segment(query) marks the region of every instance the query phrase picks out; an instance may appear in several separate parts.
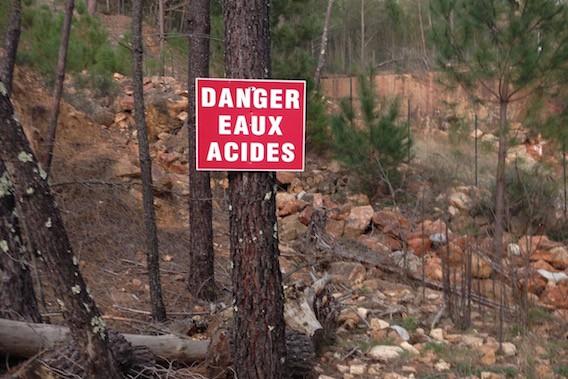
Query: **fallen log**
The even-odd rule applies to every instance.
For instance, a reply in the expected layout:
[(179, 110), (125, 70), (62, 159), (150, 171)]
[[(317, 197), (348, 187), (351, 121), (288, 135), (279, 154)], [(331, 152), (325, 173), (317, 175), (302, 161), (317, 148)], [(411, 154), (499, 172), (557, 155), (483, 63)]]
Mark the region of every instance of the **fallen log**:
[[(55, 325), (23, 322), (4, 319), (0, 319), (0, 353), (21, 357), (31, 357), (44, 350), (52, 348), (68, 339), (69, 330), (67, 327)], [(174, 335), (148, 335), (122, 334), (126, 340), (135, 346), (144, 346), (158, 357), (170, 360), (175, 360), (183, 362), (191, 362), (205, 359), (210, 340), (195, 340)]]

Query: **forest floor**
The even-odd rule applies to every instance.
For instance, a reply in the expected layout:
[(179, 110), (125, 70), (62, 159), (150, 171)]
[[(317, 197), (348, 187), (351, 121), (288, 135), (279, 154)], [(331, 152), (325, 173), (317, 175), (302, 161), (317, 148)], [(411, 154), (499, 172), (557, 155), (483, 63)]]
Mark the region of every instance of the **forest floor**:
[[(425, 270), (425, 277), (440, 282), (441, 268), (435, 247), (430, 240), (440, 222), (438, 210), (429, 209), (418, 214), (416, 202), (399, 203), (396, 209), (388, 198), (371, 203), (367, 197), (351, 190), (351, 174), (334, 160), (310, 154), (305, 174), (280, 176), (281, 188), (278, 199), (281, 246), (281, 265), (286, 286), (309, 285), (327, 272), (332, 276), (333, 296), (341, 305), (336, 341), (324, 348), (313, 367), (320, 379), (339, 378), (568, 378), (568, 300), (561, 297), (568, 292), (567, 281), (537, 283), (543, 286), (529, 311), (531, 330), (522, 336), (514, 313), (506, 325), (503, 349), (498, 351), (496, 317), (491, 308), (473, 305), (471, 327), (462, 331), (448, 316), (442, 291), (424, 287), (409, 279), (403, 270), (388, 273), (370, 264), (319, 251), (305, 242), (303, 237), (307, 231), (303, 218), (309, 217), (309, 209), (324, 206), (334, 214), (326, 226), (327, 232), (348, 245), (355, 254), (363, 249), (391, 259), (396, 252), (411, 244), (412, 238), (393, 238), (392, 229), (408, 222), (409, 237), (421, 227), (433, 228), (427, 237), (422, 234), (414, 238), (425, 238), (432, 252), (412, 255), (416, 273)], [(150, 333), (167, 330), (197, 338), (208, 338), (217, 322), (219, 311), (231, 304), (230, 258), (229, 254), (227, 184), (226, 175), (213, 173), (215, 270), (219, 299), (215, 306), (195, 301), (185, 286), (188, 264), (187, 157), (183, 156), (185, 138), (180, 121), (183, 117), (183, 84), (154, 78), (148, 79), (145, 86), (151, 94), (148, 115), (152, 141), (163, 294), (171, 322), (161, 325), (151, 323), (144, 248), (140, 182), (136, 142), (128, 102), (128, 80), (116, 77), (123, 94), (116, 99), (116, 114), (106, 126), (93, 121), (93, 117), (63, 101), (51, 181), (82, 272), (109, 325), (117, 330)], [(17, 69), (13, 96), (18, 114), (35, 149), (42, 149), (51, 97), (38, 76), (23, 69)], [(52, 323), (61, 321), (56, 302), (52, 296), (48, 278), (42, 277), (45, 312)], [(554, 257), (534, 261), (556, 273), (566, 272), (565, 262)], [(490, 275), (479, 273), (476, 283), (483, 287), (489, 284), (492, 269), (485, 266)], [(394, 226), (381, 223), (393, 215), (400, 220)], [(431, 197), (441, 195), (443, 190), (430, 186)], [(194, 328), (196, 324), (210, 325), (204, 330)], [(206, 374), (204, 367), (196, 367), (194, 372)], [(167, 97), (165, 107), (160, 97), (157, 92)], [(418, 146), (429, 145), (424, 136)], [(463, 256), (468, 242), (459, 250)]]

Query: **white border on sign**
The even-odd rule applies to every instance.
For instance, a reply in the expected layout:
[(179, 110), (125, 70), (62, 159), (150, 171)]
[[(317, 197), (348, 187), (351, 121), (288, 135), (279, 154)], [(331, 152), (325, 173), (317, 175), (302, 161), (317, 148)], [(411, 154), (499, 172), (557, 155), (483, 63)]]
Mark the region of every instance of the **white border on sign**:
[[(196, 171), (206, 171), (219, 172), (228, 171), (251, 172), (305, 172), (306, 146), (306, 119), (307, 105), (306, 80), (300, 80), (268, 79), (250, 79), (228, 78), (195, 78), (195, 98), (194, 102), (195, 122), (195, 146), (196, 144), (195, 155)], [(302, 139), (303, 143), (302, 162), (302, 169), (228, 169), (224, 168), (206, 169), (199, 167), (198, 153), (199, 151), (198, 129), (199, 125), (198, 118), (198, 83), (200, 80), (207, 81), (243, 81), (266, 82), (279, 82), (302, 83), (303, 85), (304, 102), (303, 111), (303, 122)]]

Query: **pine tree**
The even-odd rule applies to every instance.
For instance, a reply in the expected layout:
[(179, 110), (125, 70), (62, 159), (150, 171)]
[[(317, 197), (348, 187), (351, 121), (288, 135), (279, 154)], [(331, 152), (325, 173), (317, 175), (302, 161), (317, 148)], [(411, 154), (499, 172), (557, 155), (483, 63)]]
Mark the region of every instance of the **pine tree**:
[[(500, 0), (482, 0), (476, 1), (454, 0), (434, 0), (432, 4), (432, 10), (435, 20), (433, 24), (432, 39), (438, 51), (438, 63), (448, 79), (466, 89), (477, 100), (499, 104), (499, 140), (495, 206), (495, 238), (494, 249), (497, 257), (503, 257), (503, 229), (506, 157), (508, 137), (508, 104), (527, 97), (533, 92), (551, 85), (550, 81), (554, 75), (568, 60), (568, 12), (565, 4), (554, 0), (524, 0), (520, 1)], [(480, 95), (480, 89), (484, 90), (485, 95)]]
[(8, 95), (10, 95), (12, 91), (12, 84), (14, 69), (21, 30), (21, 19), (22, 15), (21, 0), (11, 0), (11, 11), (8, 29), (6, 33), (4, 46), (5, 52), (5, 56), (0, 67), (0, 78), (6, 89)]
[[(234, 301), (233, 350), (233, 360), (237, 377), (244, 379), (263, 378), (279, 379), (283, 377), (286, 357), (285, 330), (283, 314), (284, 298), (278, 256), (279, 256), (275, 197), (276, 193), (275, 174), (262, 172), (229, 172), (230, 224), (230, 247), (233, 266), (232, 281)], [(226, 76), (232, 78), (269, 78), (271, 74), (270, 55), (269, 0), (226, 0), (223, 9), (225, 28), (225, 56)]]
[(155, 215), (152, 178), (152, 165), (149, 148), (145, 115), (143, 88), (143, 69), (142, 0), (133, 0), (132, 34), (133, 48), (133, 81), (134, 115), (137, 131), (138, 145), (143, 191), (143, 204), (147, 261), (152, 311), (152, 317), (157, 321), (166, 321), (166, 312), (162, 297), (159, 266), (159, 251)]
[(188, 106), (188, 123), (189, 147), (188, 152), (189, 158), (189, 180), (190, 196), (189, 202), (190, 260), (188, 286), (190, 290), (196, 297), (206, 300), (213, 300), (215, 296), (214, 267), (213, 233), (212, 228), (212, 194), (210, 186), (210, 176), (208, 172), (196, 172), (195, 151), (196, 147), (195, 134), (195, 78), (209, 76), (209, 46), (210, 24), (210, 0), (199, 0), (191, 3), (192, 9), (189, 19), (189, 28), (190, 36), (189, 47), (188, 92), (189, 97)]
[(0, 277), (2, 277), (2, 286), (0, 286), (0, 317), (11, 319), (22, 319), (41, 323), (41, 318), (34, 291), (30, 267), (29, 253), (26, 248), (21, 231), (19, 218), (16, 209), (16, 199), (13, 186), (4, 164), (0, 159)]
[[(78, 266), (78, 260), (73, 254), (73, 250), (64, 226), (61, 215), (47, 181), (47, 175), (39, 166), (21, 125), (14, 116), (14, 108), (5, 91), (0, 91), (0, 161), (4, 163), (7, 176), (12, 184), (12, 189), (22, 227), (26, 233), (26, 238), (32, 250), (44, 263), (65, 321), (69, 327), (75, 347), (79, 354), (74, 359), (74, 364), (83, 370), (81, 377), (95, 378), (102, 377), (112, 379), (121, 377), (119, 365), (110, 349), (107, 329), (94, 300), (89, 293)], [(89, 347), (86, 349), (76, 348)]]
[(332, 119), (333, 146), (337, 158), (342, 161), (355, 172), (362, 183), (364, 189), (371, 195), (376, 195), (377, 186), (382, 183), (392, 187), (398, 180), (397, 168), (407, 157), (412, 143), (407, 133), (407, 124), (398, 120), (399, 112), (399, 105), (397, 101), (390, 103), (379, 104), (375, 88), (369, 77), (361, 74), (358, 79), (358, 86), (362, 120), (362, 127), (357, 126), (355, 110), (350, 100), (345, 98), (340, 104), (341, 112)]
[(49, 176), (53, 157), (55, 140), (60, 108), (60, 103), (63, 92), (63, 86), (65, 78), (69, 41), (75, 4), (74, 0), (67, 0), (65, 10), (64, 20), (61, 31), (61, 35), (56, 72), (56, 80), (53, 91), (53, 101), (49, 119), (47, 141), (47, 150), (45, 164), (45, 170)]
[(536, 91), (544, 90), (552, 86), (551, 81), (557, 71), (568, 63), (568, 11), (565, 3), (554, 0), (478, 0), (474, 1), (458, 0), (432, 0), (433, 21), (432, 40), (437, 50), (438, 65), (448, 79), (449, 84), (460, 85), (476, 100), (495, 104), (499, 106), (498, 149), (496, 176), (494, 240), (493, 248), (497, 264), (501, 264), (504, 252), (503, 243), (506, 183), (506, 160), (508, 144), (508, 108), (511, 103), (526, 98)]

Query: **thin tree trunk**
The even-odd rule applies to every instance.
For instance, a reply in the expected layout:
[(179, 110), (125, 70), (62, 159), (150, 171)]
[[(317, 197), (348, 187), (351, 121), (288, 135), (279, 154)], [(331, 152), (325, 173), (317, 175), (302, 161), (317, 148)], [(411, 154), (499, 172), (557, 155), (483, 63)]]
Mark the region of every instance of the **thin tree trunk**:
[(142, 0), (133, 0), (133, 7), (132, 31), (133, 39), (133, 81), (134, 115), (137, 131), (138, 145), (143, 191), (143, 203), (147, 260), (152, 312), (154, 321), (166, 321), (166, 312), (162, 297), (159, 270), (159, 257), (158, 242), (152, 186), (152, 167), (147, 134), (143, 89), (143, 52), (142, 29)]
[(53, 101), (48, 125), (47, 148), (47, 154), (45, 164), (45, 170), (49, 176), (50, 172), (53, 156), (55, 139), (60, 107), (60, 103), (63, 91), (63, 87), (65, 76), (67, 55), (70, 35), (74, 8), (74, 0), (67, 0), (64, 20), (61, 32), (61, 38), (60, 42), (56, 72), (56, 80), (53, 93)]
[(96, 14), (96, 10), (97, 0), (87, 0), (87, 8), (88, 14), (92, 16)]
[(78, 260), (74, 255), (61, 216), (47, 182), (47, 175), (38, 165), (22, 127), (14, 117), (14, 109), (8, 97), (0, 92), (0, 158), (5, 164), (6, 170), (13, 185), (18, 214), (31, 249), (44, 262), (64, 318), (70, 329), (72, 338), (77, 345), (85, 347), (82, 358), (77, 363), (82, 365), (85, 373), (84, 377), (99, 377), (120, 378), (118, 367), (107, 345), (108, 332), (99, 311), (93, 299), (90, 295), (78, 267)]
[[(498, 158), (496, 178), (495, 211), (494, 251), (495, 258), (500, 271), (502, 271), (502, 267), (504, 251), (503, 241), (504, 229), (506, 178), (506, 161), (508, 138), (507, 112), (508, 104), (507, 100), (501, 100), (500, 105), (500, 115), (499, 138)], [(502, 277), (500, 280), (501, 287), (499, 296), (500, 300), (500, 305), (498, 317), (498, 331), (499, 349), (501, 349), (501, 345), (503, 341), (504, 302), (504, 295), (505, 285)]]
[[(233, 266), (232, 279), (234, 300), (233, 353), (236, 374), (240, 379), (259, 378), (283, 378), (286, 355), (282, 281), (278, 258), (279, 253), (275, 204), (275, 173), (255, 172), (229, 172), (229, 194), (231, 207), (230, 220), (230, 247)], [(270, 53), (269, 0), (226, 0), (223, 9), (225, 29), (225, 60), (226, 76), (232, 78), (269, 78), (271, 73)]]
[(418, 7), (418, 13), (420, 30), (422, 46), (423, 54), (425, 59), (426, 59), (428, 54), (427, 53), (426, 41), (423, 22), (422, 12), (422, 8), (421, 4), (422, 0), (418, 0), (420, 1), (417, 1)]
[(315, 88), (319, 89), (320, 79), (322, 70), (325, 63), (325, 58), (327, 46), (328, 38), (329, 25), (331, 17), (331, 14), (333, 6), (333, 0), (328, 0), (328, 2), (324, 24), (321, 43), (319, 58), (315, 74), (314, 80), (315, 84)]
[(503, 100), (500, 104), (500, 115), (499, 138), (498, 156), (496, 178), (495, 211), (494, 251), (495, 257), (498, 265), (501, 265), (503, 256), (504, 213), (505, 211), (505, 189), (506, 185), (505, 178), (506, 165), (507, 145), (507, 113), (508, 103)]
[(8, 96), (11, 94), (14, 69), (21, 30), (21, 0), (12, 0), (11, 5), (11, 11), (8, 28), (5, 37), (5, 42), (4, 46), (5, 50), (5, 55), (3, 63), (0, 68), (0, 80), (5, 86)]
[(165, 47), (165, 24), (164, 26), (165, 8), (164, 10), (166, 0), (158, 0), (158, 13), (159, 35), (159, 43), (160, 65), (160, 76), (165, 76), (165, 57), (164, 53)]
[(209, 172), (203, 171), (196, 171), (196, 162), (194, 158), (196, 154), (196, 147), (195, 134), (196, 130), (195, 107), (195, 79), (199, 77), (209, 77), (210, 0), (196, 0), (191, 3), (192, 11), (189, 18), (189, 55), (188, 76), (189, 116), (188, 120), (189, 152), (189, 200), (190, 262), (188, 284), (190, 292), (200, 299), (209, 300), (215, 300), (214, 259), (212, 221), (212, 195)]
[(19, 219), (17, 215), (14, 189), (2, 160), (0, 160), (0, 276), (2, 283), (0, 290), (0, 317), (17, 320), (21, 319), (36, 322), (42, 322), (34, 291), (28, 252), (24, 244), (20, 228)]
[(361, 15), (360, 13), (361, 21), (361, 31), (360, 52), (360, 64), (361, 68), (363, 68), (365, 64), (365, 12), (364, 8), (365, 2), (365, 0), (361, 0)]

